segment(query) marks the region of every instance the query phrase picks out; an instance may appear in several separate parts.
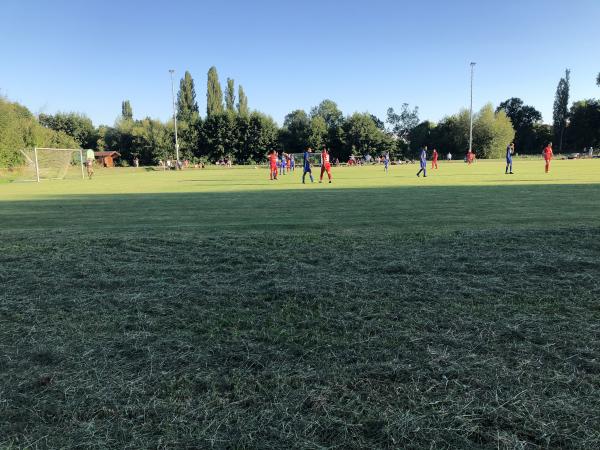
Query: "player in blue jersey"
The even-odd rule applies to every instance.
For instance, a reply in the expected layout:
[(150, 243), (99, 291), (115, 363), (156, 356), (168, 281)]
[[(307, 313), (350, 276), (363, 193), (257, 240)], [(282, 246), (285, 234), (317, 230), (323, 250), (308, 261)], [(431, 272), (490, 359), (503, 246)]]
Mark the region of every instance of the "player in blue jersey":
[(314, 181), (311, 168), (310, 159), (310, 154), (312, 151), (310, 147), (305, 150), (305, 151), (303, 155), (303, 171), (302, 182), (304, 185), (305, 181), (305, 177), (307, 173), (309, 174), (311, 182), (314, 183)]
[(506, 163), (505, 174), (513, 174), (512, 167), (512, 156), (514, 153), (514, 143), (512, 143), (507, 146), (506, 153)]
[(417, 178), (418, 176), (419, 178), (422, 171), (424, 177), (426, 177), (427, 155), (427, 146), (425, 146), (421, 149), (420, 156), (420, 169), (417, 173)]
[(383, 161), (384, 165), (384, 169), (387, 175), (388, 171), (388, 168), (390, 161), (389, 151), (388, 153), (387, 151), (384, 155)]
[(286, 155), (283, 151), (281, 154), (281, 157), (279, 163), (280, 167), (279, 168), (279, 173), (280, 175), (285, 174), (286, 162)]

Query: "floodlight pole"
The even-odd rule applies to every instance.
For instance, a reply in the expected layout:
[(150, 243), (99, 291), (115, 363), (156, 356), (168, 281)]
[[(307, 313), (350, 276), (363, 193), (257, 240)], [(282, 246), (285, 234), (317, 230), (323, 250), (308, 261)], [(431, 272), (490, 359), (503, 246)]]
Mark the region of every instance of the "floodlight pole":
[(176, 158), (177, 168), (181, 167), (180, 166), (179, 161), (179, 151), (178, 138), (177, 129), (176, 108), (174, 92), (174, 84), (173, 79), (174, 69), (170, 69), (169, 72), (170, 72), (171, 80), (172, 93), (173, 115), (174, 124), (175, 138), (175, 142)]
[(470, 63), (471, 71), (470, 96), (470, 120), (469, 143), (469, 151), (472, 151), (473, 129), (473, 84), (474, 66), (476, 65), (475, 61)]

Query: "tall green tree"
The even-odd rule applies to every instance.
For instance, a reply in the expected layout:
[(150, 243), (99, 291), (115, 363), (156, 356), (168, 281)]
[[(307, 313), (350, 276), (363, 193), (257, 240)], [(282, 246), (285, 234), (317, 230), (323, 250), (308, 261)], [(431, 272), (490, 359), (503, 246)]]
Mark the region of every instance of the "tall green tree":
[(213, 114), (207, 117), (203, 123), (202, 130), (202, 139), (204, 154), (214, 161), (226, 157), (233, 157), (239, 153), (240, 145), (240, 132), (236, 118), (238, 117), (230, 112), (222, 112), (217, 114)]
[(600, 147), (600, 100), (596, 99), (588, 99), (573, 103), (570, 110), (569, 136), (568, 142), (575, 150), (581, 150), (590, 146), (597, 148)]
[(241, 85), (239, 85), (238, 88), (238, 98), (237, 109), (239, 114), (242, 115), (248, 115), (249, 113), (248, 104), (248, 100), (246, 95)]
[(428, 146), (430, 149), (437, 148), (435, 136), (436, 124), (432, 122), (425, 120), (413, 128), (408, 135), (408, 139), (411, 143), (410, 148), (406, 154), (412, 158), (417, 158), (420, 150), (423, 146)]
[(565, 76), (560, 79), (556, 91), (553, 112), (553, 126), (555, 141), (558, 142), (558, 153), (562, 152), (564, 136), (567, 124), (570, 85), (570, 70), (566, 68)]
[(345, 145), (339, 155), (334, 155), (343, 160), (347, 160), (350, 155), (357, 153), (363, 155), (367, 154), (376, 155), (384, 152), (389, 151), (393, 148), (393, 142), (391, 136), (387, 134), (377, 126), (370, 113), (355, 113), (346, 119), (343, 126), (344, 132)]
[(180, 121), (184, 121), (189, 124), (195, 121), (199, 114), (199, 110), (196, 97), (194, 81), (189, 71), (186, 71), (183, 78), (180, 81), (180, 85), (177, 97), (177, 119)]
[(539, 123), (534, 125), (534, 136), (535, 138), (533, 148), (538, 150), (537, 152), (539, 155), (542, 151), (553, 138), (553, 130), (551, 125), (543, 124), (544, 123)]
[(167, 125), (157, 120), (147, 118), (135, 122), (130, 131), (132, 140), (131, 153), (137, 155), (143, 164), (157, 163), (159, 160), (163, 160), (175, 157), (172, 143), (173, 141), (173, 133), (171, 124)]
[(222, 113), (224, 111), (223, 102), (223, 95), (216, 67), (212, 66), (208, 71), (207, 90), (207, 115), (209, 116)]
[(327, 132), (328, 130), (327, 125), (322, 116), (316, 115), (310, 119), (309, 132), (307, 141), (309, 146), (314, 149), (322, 149), (326, 144)]
[(121, 115), (123, 119), (133, 120), (133, 114), (132, 107), (129, 100), (125, 100), (123, 101), (122, 102), (122, 111)]
[(235, 156), (236, 162), (258, 162), (263, 160), (268, 152), (277, 147), (278, 129), (277, 125), (272, 118), (259, 112), (253, 112), (249, 114), (236, 116), (239, 142)]
[(199, 156), (200, 150), (200, 131), (202, 128), (202, 119), (198, 114), (194, 114), (189, 121), (182, 121), (178, 122), (178, 141), (180, 149), (180, 157), (184, 159), (190, 159), (195, 156)]
[(110, 128), (105, 125), (100, 125), (97, 130), (97, 139), (96, 144), (94, 148), (99, 151), (103, 151), (107, 150), (107, 146), (106, 137), (108, 132), (109, 134), (109, 129)]
[(344, 119), (342, 111), (340, 111), (336, 103), (329, 99), (325, 99), (317, 106), (312, 108), (310, 114), (312, 118), (318, 116), (323, 118), (328, 128), (340, 127), (343, 123)]
[[(121, 155), (121, 160), (131, 160), (136, 152), (133, 146), (133, 130), (136, 121), (121, 118), (116, 121), (114, 127), (106, 128), (104, 135), (104, 139), (105, 149), (108, 150), (118, 151)], [(144, 164), (151, 162), (150, 160), (142, 160)]]
[(418, 106), (416, 106), (411, 110), (408, 103), (404, 103), (399, 114), (391, 107), (387, 109), (387, 122), (391, 127), (391, 132), (399, 139), (407, 141), (411, 130), (419, 124), (418, 110)]
[(540, 150), (536, 146), (536, 140), (535, 125), (541, 123), (542, 117), (541, 113), (531, 106), (525, 105), (523, 101), (519, 98), (511, 98), (501, 103), (497, 108), (496, 112), (503, 110), (509, 118), (515, 130), (515, 145), (517, 153), (534, 153), (538, 154)]
[(478, 157), (487, 159), (496, 158), (501, 158), (504, 154), (507, 145), (513, 141), (515, 133), (510, 120), (503, 109), (495, 113), (491, 103), (484, 106), (475, 117), (473, 131), (473, 139), (474, 151)]
[(196, 99), (195, 84), (190, 72), (186, 71), (183, 78), (180, 81), (180, 85), (177, 97), (178, 140), (180, 151), (180, 157), (186, 159), (190, 159), (198, 153), (199, 139), (199, 129), (201, 126), (201, 121), (198, 104)]
[(9, 101), (0, 96), (0, 168), (18, 166), (24, 163), (22, 155), (19, 151), (21, 149), (37, 147), (64, 148), (76, 148), (79, 144), (74, 138), (61, 131), (56, 131), (42, 126), (29, 110), (20, 104)]
[[(458, 113), (444, 118), (436, 125), (427, 121), (420, 124), (411, 131), (411, 157), (417, 156), (414, 149), (418, 146), (427, 145), (431, 148), (436, 148), (442, 155), (451, 152), (456, 159), (464, 156), (468, 148), (469, 138), (470, 116), (469, 110), (463, 109)], [(503, 156), (507, 145), (514, 140), (514, 130), (511, 122), (504, 110), (500, 109), (496, 112), (491, 104), (487, 104), (478, 112), (474, 115), (473, 128), (473, 149), (479, 158), (499, 158)], [(536, 132), (538, 127), (544, 127), (540, 124), (535, 124)], [(543, 128), (540, 133), (544, 132)]]
[(308, 140), (310, 133), (310, 118), (304, 110), (295, 110), (285, 116), (283, 127), (280, 134), (281, 142), (284, 149), (289, 152), (302, 152), (308, 145)]
[(456, 114), (445, 117), (435, 126), (431, 133), (431, 141), (428, 145), (432, 148), (436, 148), (441, 154), (452, 153), (455, 158), (463, 156), (467, 150), (469, 141), (469, 134), (470, 114), (468, 109), (462, 109)]
[(88, 149), (94, 149), (97, 141), (97, 132), (91, 120), (85, 115), (77, 113), (58, 113), (54, 115), (40, 114), (38, 119), (41, 124), (46, 127), (56, 131), (60, 131), (74, 138), (81, 147)]
[(325, 99), (317, 106), (312, 108), (310, 116), (311, 118), (320, 117), (325, 121), (327, 128), (327, 135), (324, 142), (333, 154), (339, 154), (344, 145), (343, 132), (344, 117), (342, 111), (340, 110), (335, 102), (329, 99)]
[(227, 85), (225, 93), (225, 98), (226, 110), (232, 112), (236, 111), (235, 110), (235, 95), (234, 80), (229, 78), (227, 78)]
[(375, 115), (374, 114), (370, 114), (372, 119), (380, 130), (385, 131), (385, 123)]

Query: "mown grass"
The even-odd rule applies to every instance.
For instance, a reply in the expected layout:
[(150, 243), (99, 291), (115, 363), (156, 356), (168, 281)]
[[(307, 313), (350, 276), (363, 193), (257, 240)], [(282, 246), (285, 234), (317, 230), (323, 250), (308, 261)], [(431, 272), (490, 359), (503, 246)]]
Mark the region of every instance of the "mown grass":
[[(75, 191), (75, 182), (44, 184), (36, 195), (35, 186), (7, 185), (0, 206), (0, 447), (37, 448), (595, 448), (600, 447), (600, 186), (591, 178), (572, 176), (568, 185), (551, 185), (521, 180), (486, 186), (487, 168), (483, 163), (470, 172), (474, 185), (461, 186), (463, 166), (457, 166), (443, 183), (432, 176), (430, 186), (416, 186), (405, 167), (396, 179), (381, 179), (377, 169), (337, 170), (336, 184), (297, 190), (291, 178), (275, 187), (251, 170), (139, 175), (139, 179), (161, 178), (156, 185), (129, 184), (131, 172), (111, 172)], [(365, 177), (353, 189), (350, 180), (355, 173)], [(150, 193), (160, 185), (166, 193)]]

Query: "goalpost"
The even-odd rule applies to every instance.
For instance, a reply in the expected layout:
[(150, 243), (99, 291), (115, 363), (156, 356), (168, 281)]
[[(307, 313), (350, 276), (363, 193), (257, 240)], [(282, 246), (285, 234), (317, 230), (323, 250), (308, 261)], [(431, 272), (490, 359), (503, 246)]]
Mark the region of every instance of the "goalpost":
[[(311, 164), (311, 166), (320, 166), (321, 164), (321, 154), (320, 152), (316, 153), (312, 152), (309, 155), (309, 160)], [(290, 153), (294, 158), (296, 168), (297, 167), (302, 167), (303, 163), (304, 153)]]
[(24, 181), (40, 181), (46, 179), (62, 180), (68, 177), (70, 178), (77, 177), (85, 178), (83, 149), (36, 148), (32, 149), (22, 150), (20, 151), (24, 158), (25, 162), (22, 172)]

